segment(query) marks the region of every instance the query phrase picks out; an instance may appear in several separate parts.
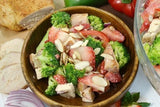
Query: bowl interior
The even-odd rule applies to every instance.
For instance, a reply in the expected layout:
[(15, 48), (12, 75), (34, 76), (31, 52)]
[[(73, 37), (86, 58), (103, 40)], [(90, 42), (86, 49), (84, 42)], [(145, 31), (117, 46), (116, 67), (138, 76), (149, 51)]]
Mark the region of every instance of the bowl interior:
[(87, 13), (98, 16), (99, 17), (105, 22), (111, 22), (113, 26), (125, 35), (126, 39), (124, 44), (128, 49), (129, 52), (131, 56), (131, 59), (127, 66), (120, 71), (122, 75), (123, 73), (123, 78), (122, 82), (115, 84), (111, 85), (110, 89), (108, 92), (101, 95), (98, 95), (93, 103), (86, 103), (82, 102), (81, 98), (77, 97), (73, 99), (69, 99), (59, 96), (60, 95), (54, 96), (45, 96), (44, 91), (47, 87), (47, 79), (43, 79), (37, 81), (35, 72), (29, 61), (29, 56), (31, 53), (35, 53), (36, 48), (42, 39), (46, 32), (49, 27), (51, 27), (50, 20), (51, 14), (44, 18), (38, 25), (34, 27), (28, 35), (26, 39), (23, 47), (21, 61), (22, 59), (22, 67), (25, 78), (28, 83), (30, 87), (40, 99), (49, 105), (54, 106), (52, 105), (67, 106), (83, 106), (87, 105), (87, 106), (91, 105), (96, 107), (97, 106), (105, 106), (113, 103), (121, 98), (128, 89), (134, 78), (136, 74), (138, 65), (138, 59), (135, 52), (134, 44), (133, 35), (129, 28), (118, 18), (107, 12), (96, 8), (84, 6), (79, 6), (75, 7), (72, 7), (59, 10), (59, 11), (63, 11), (67, 12), (71, 14), (76, 13)]

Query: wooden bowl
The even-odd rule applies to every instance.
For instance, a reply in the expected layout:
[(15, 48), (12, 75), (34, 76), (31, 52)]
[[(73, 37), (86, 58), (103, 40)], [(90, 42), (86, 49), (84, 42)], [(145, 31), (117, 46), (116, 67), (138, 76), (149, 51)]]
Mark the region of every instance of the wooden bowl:
[(39, 80), (36, 79), (36, 75), (34, 70), (30, 63), (29, 58), (30, 53), (35, 53), (36, 49), (36, 48), (42, 39), (45, 34), (47, 30), (51, 25), (50, 20), (51, 14), (47, 16), (36, 25), (30, 32), (26, 38), (23, 47), (21, 60), (22, 62), (22, 67), (24, 75), (25, 78), (29, 85), (29, 86), (32, 90), (39, 98), (50, 106), (64, 106), (68, 107), (75, 106), (82, 106), (97, 107), (102, 106), (106, 107), (108, 105), (112, 104), (120, 99), (125, 93), (129, 88), (134, 79), (137, 72), (138, 64), (138, 59), (136, 55), (134, 44), (134, 40), (133, 35), (129, 28), (128, 28), (124, 22), (123, 22), (117, 17), (108, 12), (101, 10), (100, 9), (86, 6), (75, 6), (77, 7), (73, 7), (65, 8), (58, 11), (64, 11), (70, 13), (70, 14), (75, 13), (87, 13), (98, 16), (99, 17), (105, 22), (111, 22), (113, 26), (121, 32), (126, 38), (124, 44), (128, 49), (129, 52), (131, 56), (131, 60), (130, 61), (124, 69), (121, 69), (121, 74), (123, 74), (123, 78), (122, 82), (112, 85), (111, 86), (109, 91), (108, 92), (101, 95), (98, 95), (95, 99), (93, 103), (88, 103), (82, 102), (81, 98), (77, 97), (73, 99), (69, 99), (62, 97), (58, 95), (54, 96), (45, 96), (44, 92), (47, 87), (47, 79), (43, 79)]

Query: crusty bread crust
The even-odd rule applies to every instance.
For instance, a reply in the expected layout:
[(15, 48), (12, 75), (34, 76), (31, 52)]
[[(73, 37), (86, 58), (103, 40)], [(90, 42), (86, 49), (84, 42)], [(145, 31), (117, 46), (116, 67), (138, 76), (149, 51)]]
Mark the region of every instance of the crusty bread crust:
[[(36, 13), (40, 14), (39, 13), (38, 11), (43, 8), (52, 7), (52, 11), (54, 9), (54, 7), (53, 0), (0, 0), (0, 25), (2, 25), (12, 30), (19, 31), (23, 30), (24, 28), (25, 30), (24, 26), (19, 25), (20, 21), (22, 24), (21, 20), (22, 20), (27, 16), (33, 13), (38, 14)], [(47, 12), (51, 12), (51, 10), (46, 10), (46, 14), (45, 11), (43, 14), (45, 15), (49, 13)], [(35, 20), (31, 24), (38, 22), (34, 18), (35, 17), (29, 17), (34, 19), (33, 20)], [(39, 16), (35, 16), (40, 19), (43, 17)]]

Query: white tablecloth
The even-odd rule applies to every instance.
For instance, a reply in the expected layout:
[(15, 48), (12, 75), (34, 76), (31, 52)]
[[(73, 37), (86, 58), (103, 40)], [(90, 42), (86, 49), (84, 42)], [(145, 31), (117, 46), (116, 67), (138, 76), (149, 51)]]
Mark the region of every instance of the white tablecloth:
[[(139, 66), (138, 72), (134, 81), (130, 89), (128, 90), (131, 92), (140, 92), (140, 97), (139, 102), (147, 102), (151, 103), (151, 106), (149, 107), (160, 107), (160, 97), (157, 93), (152, 87), (150, 83), (145, 76), (142, 70), (141, 66)], [(0, 94), (0, 107), (4, 107), (4, 103), (7, 97), (8, 96), (4, 94)]]

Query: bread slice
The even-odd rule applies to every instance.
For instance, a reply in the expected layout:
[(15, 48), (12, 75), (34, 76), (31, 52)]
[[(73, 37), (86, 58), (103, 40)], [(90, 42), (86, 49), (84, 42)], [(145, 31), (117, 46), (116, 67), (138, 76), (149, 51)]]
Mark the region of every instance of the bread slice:
[(5, 55), (0, 61), (0, 70), (4, 69), (6, 67), (12, 65), (20, 63), (19, 64), (22, 62), (20, 61), (21, 53), (19, 52), (15, 52), (17, 53), (10, 53)]
[(26, 86), (27, 84), (24, 78), (21, 67), (21, 64), (16, 64), (9, 66), (1, 70), (0, 71), (0, 93), (9, 93), (11, 91), (17, 90), (22, 88)]
[(12, 52), (16, 52), (21, 53), (22, 48), (24, 40), (19, 38), (15, 38), (17, 39), (13, 39), (11, 40), (6, 42), (0, 46), (0, 59), (1, 59), (7, 54)]
[(19, 31), (23, 30), (27, 28), (31, 28), (35, 23), (41, 19), (46, 15), (53, 12), (54, 8), (53, 0), (0, 0), (0, 25), (2, 25), (10, 29), (15, 31)]

